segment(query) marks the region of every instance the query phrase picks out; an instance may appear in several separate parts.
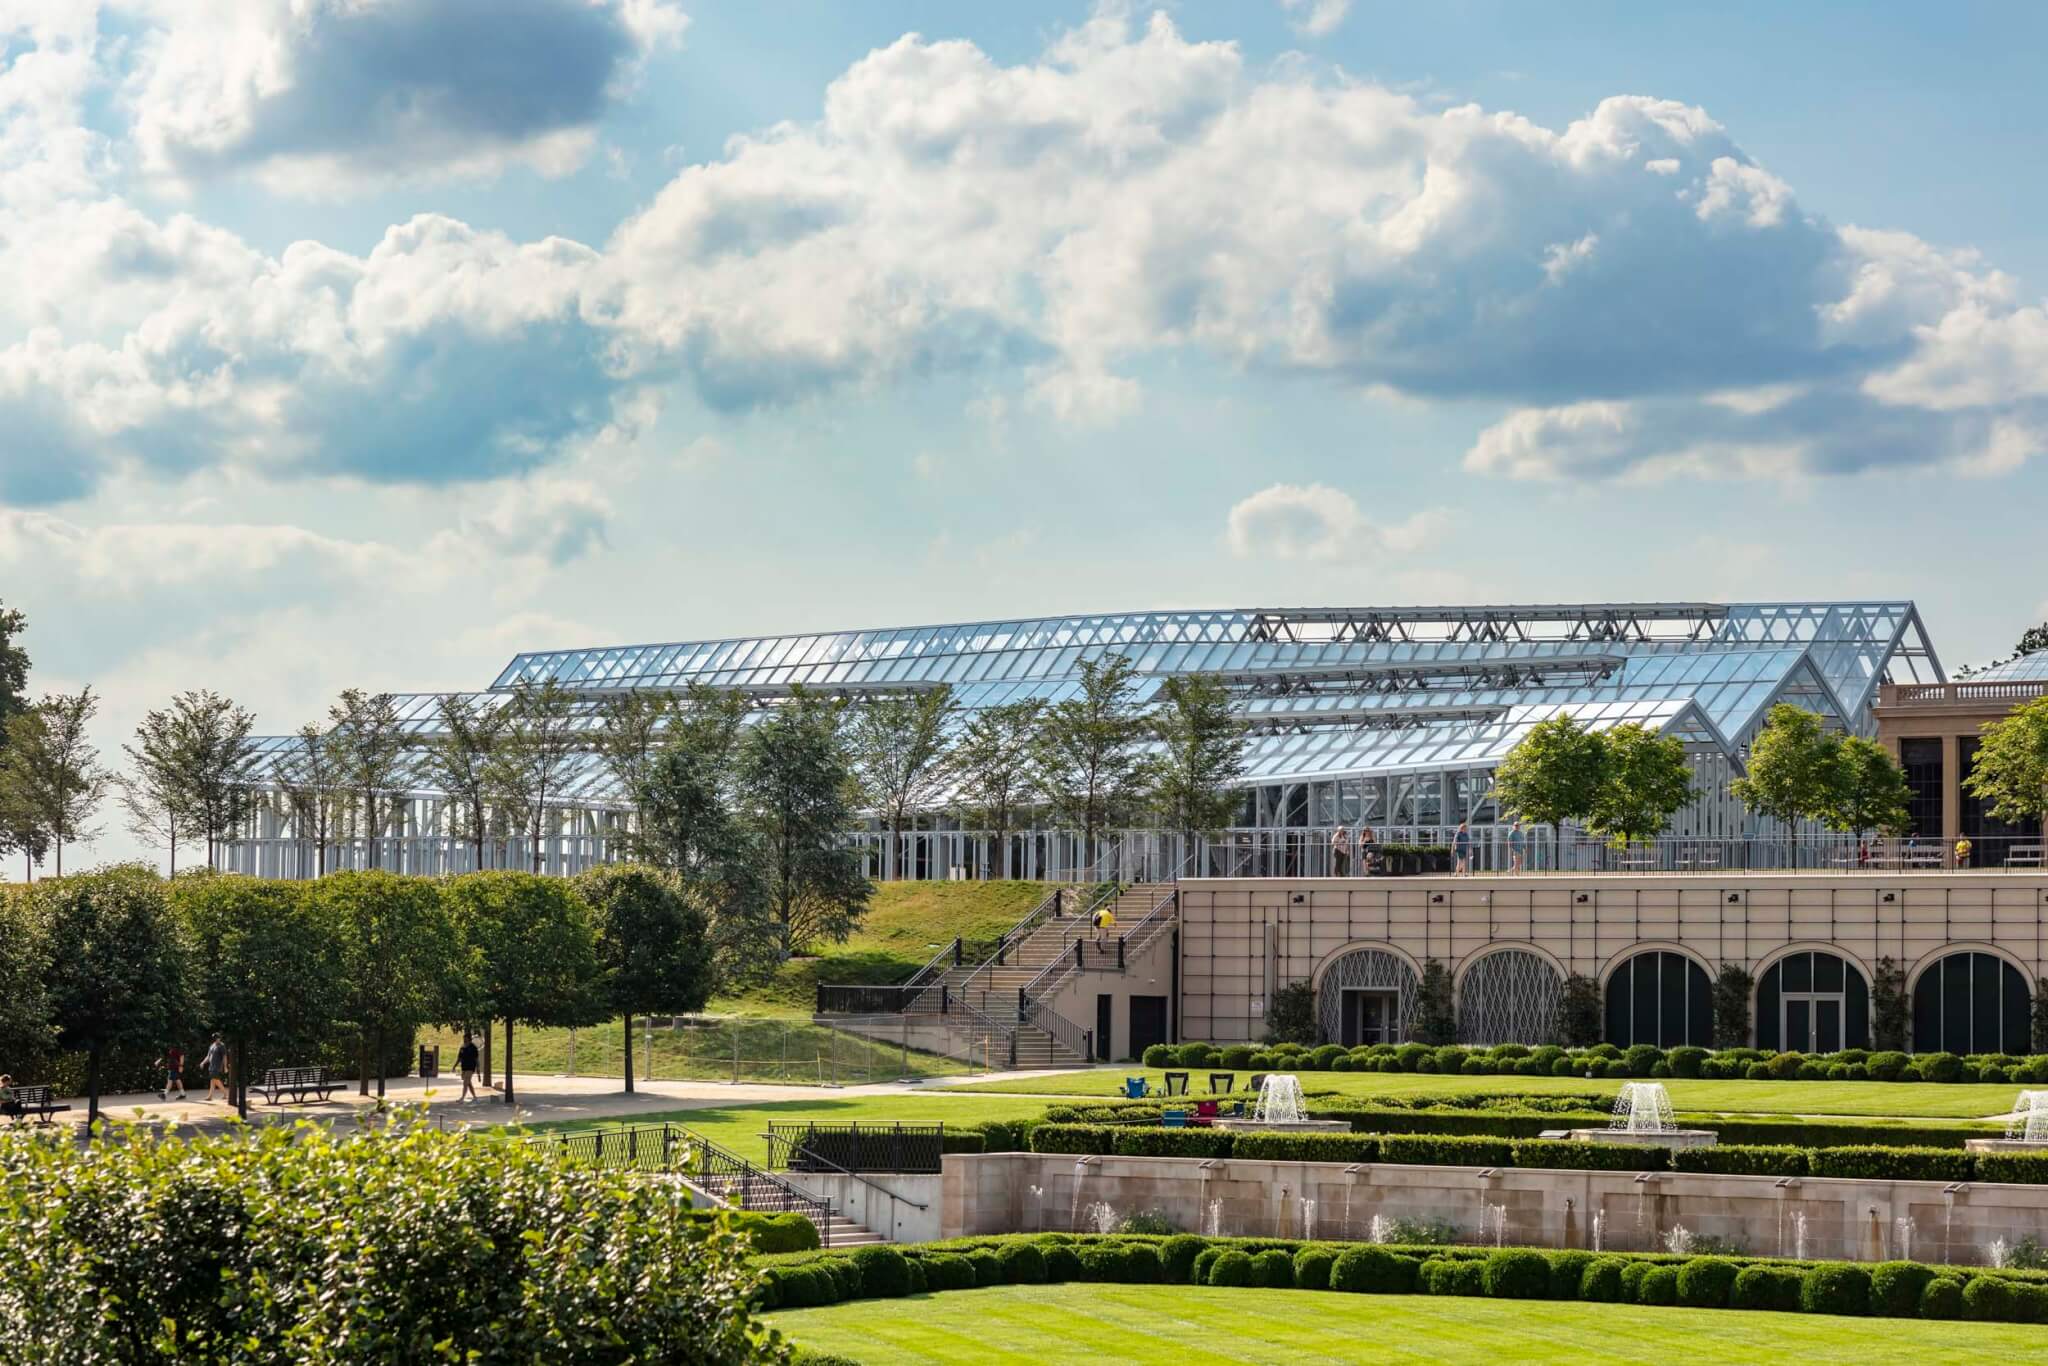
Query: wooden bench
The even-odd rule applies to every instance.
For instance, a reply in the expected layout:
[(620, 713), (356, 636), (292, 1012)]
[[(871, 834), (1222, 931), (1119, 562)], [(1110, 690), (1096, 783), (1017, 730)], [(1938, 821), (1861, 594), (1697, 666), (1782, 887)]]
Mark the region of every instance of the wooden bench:
[(274, 1068), (265, 1070), (263, 1082), (257, 1089), (265, 1094), (269, 1103), (275, 1105), (280, 1103), (280, 1096), (289, 1093), (294, 1103), (304, 1103), (310, 1093), (323, 1102), (328, 1100), (330, 1093), (339, 1088), (339, 1083), (329, 1078), (325, 1066)]
[(37, 1115), (39, 1124), (52, 1124), (51, 1116), (55, 1113), (71, 1110), (71, 1105), (58, 1101), (52, 1087), (44, 1084), (12, 1087), (13, 1099), (7, 1115), (17, 1122), (31, 1112)]

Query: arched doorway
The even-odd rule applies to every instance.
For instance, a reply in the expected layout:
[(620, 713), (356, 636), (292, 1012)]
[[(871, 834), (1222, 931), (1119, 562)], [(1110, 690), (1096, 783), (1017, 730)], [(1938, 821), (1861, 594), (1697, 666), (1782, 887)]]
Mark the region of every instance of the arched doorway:
[(1711, 984), (1705, 970), (1686, 955), (1668, 950), (1652, 950), (1635, 954), (1619, 963), (1610, 974), (1605, 985), (1606, 1041), (1624, 1047), (1641, 1042), (1667, 1048), (1682, 1045), (1710, 1046), (1712, 1034)]
[(1543, 1044), (1555, 1041), (1558, 1009), (1563, 993), (1563, 979), (1555, 964), (1540, 954), (1522, 949), (1504, 949), (1487, 952), (1467, 965), (1460, 977), (1457, 1004), (1458, 1039), (1462, 1043), (1488, 1045), (1502, 1043)]
[(1821, 950), (1801, 950), (1786, 955), (1770, 965), (1757, 981), (1754, 1026), (1757, 1047), (1773, 1052), (1832, 1053), (1844, 1048), (1869, 1048), (1870, 1036), (1870, 1000), (1868, 984), (1861, 971), (1840, 955)]
[(1912, 1044), (1915, 1052), (1945, 1051), (1961, 1055), (1998, 1052), (2024, 1054), (2031, 1050), (2031, 996), (2025, 976), (2018, 969), (1995, 954), (1965, 950), (1946, 955), (1922, 968), (1912, 991)]
[(1385, 949), (1361, 948), (1343, 954), (1331, 962), (1319, 981), (1316, 1003), (1318, 1026), (1323, 1038), (1347, 1047), (1379, 1043), (1398, 1043), (1408, 1039), (1416, 1007), (1417, 974), (1406, 959)]

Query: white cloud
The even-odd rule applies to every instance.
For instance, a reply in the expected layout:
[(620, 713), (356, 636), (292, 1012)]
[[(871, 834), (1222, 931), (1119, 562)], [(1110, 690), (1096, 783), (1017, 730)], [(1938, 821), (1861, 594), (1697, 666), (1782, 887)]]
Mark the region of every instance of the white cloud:
[(503, 486), (494, 500), (480, 510), (464, 513), (460, 520), (461, 534), (491, 553), (504, 556), (531, 556), (559, 565), (605, 547), (613, 510), (609, 499), (589, 483), (552, 478), (537, 478)]
[(2048, 398), (2048, 312), (2036, 305), (1999, 314), (1973, 303), (1954, 308), (1932, 327), (1919, 329), (1921, 344), (1915, 354), (1895, 368), (1874, 374), (1864, 384), (1865, 391), (1886, 403), (1942, 410), (2001, 407)]
[(1281, 0), (1282, 7), (1289, 14), (1291, 25), (1304, 36), (1315, 37), (1327, 36), (1341, 26), (1350, 9), (1351, 0)]
[(1545, 249), (1544, 270), (1547, 279), (1553, 284), (1559, 283), (1575, 269), (1591, 259), (1599, 241), (1597, 233), (1590, 233), (1570, 244), (1554, 243)]
[(1277, 483), (1244, 498), (1229, 510), (1224, 541), (1236, 558), (1326, 561), (1370, 561), (1423, 548), (1442, 532), (1444, 517), (1432, 510), (1417, 511), (1396, 525), (1373, 524), (1349, 493), (1321, 484), (1304, 485)]

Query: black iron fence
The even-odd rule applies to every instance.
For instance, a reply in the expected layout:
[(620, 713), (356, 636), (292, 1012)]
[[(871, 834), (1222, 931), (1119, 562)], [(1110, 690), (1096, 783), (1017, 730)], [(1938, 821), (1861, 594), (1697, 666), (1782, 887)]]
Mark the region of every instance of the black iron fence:
[(935, 1174), (940, 1171), (944, 1142), (944, 1124), (878, 1124), (808, 1122), (768, 1125), (769, 1167), (796, 1172)]

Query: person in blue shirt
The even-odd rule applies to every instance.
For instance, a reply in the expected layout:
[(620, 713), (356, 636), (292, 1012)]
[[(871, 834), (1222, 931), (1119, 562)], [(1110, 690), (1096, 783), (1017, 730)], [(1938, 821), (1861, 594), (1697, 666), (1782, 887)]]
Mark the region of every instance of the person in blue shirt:
[(1472, 837), (1466, 822), (1460, 822), (1455, 834), (1453, 844), (1455, 856), (1455, 874), (1466, 875), (1472, 871)]
[(1510, 871), (1518, 873), (1524, 871), (1524, 858), (1526, 846), (1526, 835), (1517, 819), (1511, 825), (1507, 838), (1510, 860)]

